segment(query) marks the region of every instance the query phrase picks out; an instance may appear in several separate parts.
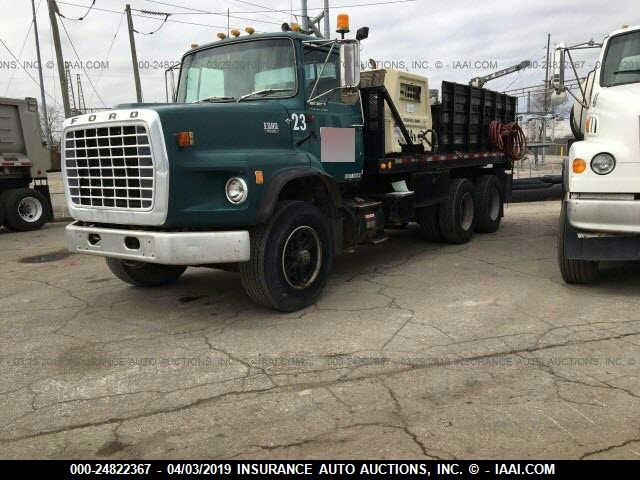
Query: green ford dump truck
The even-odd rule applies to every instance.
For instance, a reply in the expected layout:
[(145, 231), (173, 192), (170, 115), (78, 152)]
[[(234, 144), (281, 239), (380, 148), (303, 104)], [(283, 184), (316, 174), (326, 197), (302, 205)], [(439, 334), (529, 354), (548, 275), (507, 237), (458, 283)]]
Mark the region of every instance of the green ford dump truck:
[(425, 239), (455, 243), (467, 242), (475, 232), (496, 232), (511, 190), (512, 159), (489, 141), (489, 123), (514, 121), (516, 99), (489, 90), (443, 82), (441, 104), (430, 106), (427, 78), (378, 68), (361, 72), (359, 45), (369, 32), (360, 28), (356, 39), (323, 40), (294, 31), (244, 35), (193, 48), (184, 55), (173, 103), (121, 105), (112, 110), (67, 119), (64, 130), (63, 169), (68, 206), (75, 221), (66, 228), (68, 245), (73, 252), (105, 256), (110, 269), (118, 278), (137, 286), (156, 286), (174, 281), (190, 266), (237, 270), (248, 296), (257, 303), (283, 311), (294, 311), (313, 303), (324, 289), (335, 255), (356, 250), (359, 245), (385, 241), (385, 228), (401, 228), (416, 220)]

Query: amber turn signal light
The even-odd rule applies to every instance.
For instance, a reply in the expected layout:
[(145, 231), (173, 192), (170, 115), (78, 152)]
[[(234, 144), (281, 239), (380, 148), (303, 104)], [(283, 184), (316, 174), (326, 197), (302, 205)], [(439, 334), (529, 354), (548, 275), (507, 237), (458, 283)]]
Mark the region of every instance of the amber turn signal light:
[(190, 131), (183, 131), (176, 134), (176, 142), (179, 147), (188, 147), (194, 145), (194, 133)]
[(574, 173), (579, 174), (583, 173), (586, 169), (586, 161), (580, 158), (575, 158), (573, 161), (572, 165), (572, 169)]

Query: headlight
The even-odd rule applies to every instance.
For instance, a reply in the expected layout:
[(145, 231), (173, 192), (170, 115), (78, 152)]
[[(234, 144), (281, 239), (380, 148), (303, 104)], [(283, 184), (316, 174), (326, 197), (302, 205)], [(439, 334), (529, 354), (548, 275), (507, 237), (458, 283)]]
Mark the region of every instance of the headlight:
[(246, 183), (244, 179), (237, 177), (233, 177), (228, 180), (226, 184), (225, 189), (226, 196), (229, 201), (234, 204), (239, 204), (243, 203), (246, 199), (248, 195), (248, 188)]
[(591, 168), (593, 172), (599, 175), (605, 175), (610, 173), (614, 170), (616, 163), (615, 158), (611, 155), (607, 153), (598, 153), (591, 161)]

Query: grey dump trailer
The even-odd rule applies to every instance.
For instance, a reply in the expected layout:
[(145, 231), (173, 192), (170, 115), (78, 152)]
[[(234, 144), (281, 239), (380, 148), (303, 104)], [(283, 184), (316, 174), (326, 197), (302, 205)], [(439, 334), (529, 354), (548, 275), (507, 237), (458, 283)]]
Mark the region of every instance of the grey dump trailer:
[(52, 218), (52, 208), (46, 172), (51, 168), (51, 155), (43, 139), (37, 102), (34, 98), (16, 99), (0, 97), (0, 225), (14, 231), (25, 231), (38, 229)]

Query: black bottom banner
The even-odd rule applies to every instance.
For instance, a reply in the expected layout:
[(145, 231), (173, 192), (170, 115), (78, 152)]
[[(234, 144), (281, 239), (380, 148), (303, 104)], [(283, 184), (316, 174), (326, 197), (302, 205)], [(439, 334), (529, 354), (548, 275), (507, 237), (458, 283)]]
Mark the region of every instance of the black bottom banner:
[(601, 478), (637, 478), (640, 467), (640, 460), (604, 461), (599, 460), (591, 461), (560, 460), (556, 461), (533, 460), (519, 461), (419, 461), (236, 461), (204, 461), (200, 460), (142, 461), (137, 460), (115, 461), (75, 460), (71, 461), (53, 460), (3, 460), (1, 466), (10, 479), (10, 471), (22, 477), (45, 479), (80, 479), (103, 478), (154, 479), (246, 477), (244, 478), (268, 476), (286, 478), (307, 477), (402, 478), (471, 479), (502, 479), (518, 477), (536, 479), (551, 478), (560, 479), (593, 476)]

